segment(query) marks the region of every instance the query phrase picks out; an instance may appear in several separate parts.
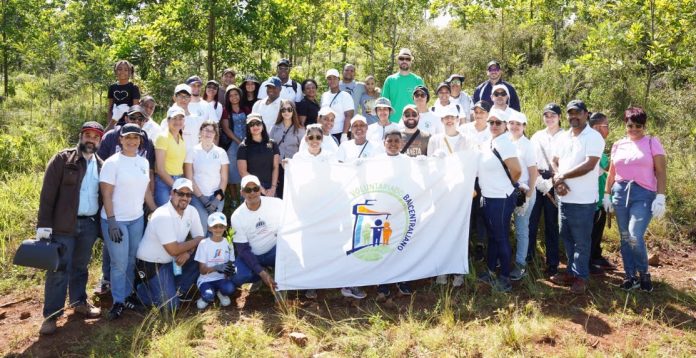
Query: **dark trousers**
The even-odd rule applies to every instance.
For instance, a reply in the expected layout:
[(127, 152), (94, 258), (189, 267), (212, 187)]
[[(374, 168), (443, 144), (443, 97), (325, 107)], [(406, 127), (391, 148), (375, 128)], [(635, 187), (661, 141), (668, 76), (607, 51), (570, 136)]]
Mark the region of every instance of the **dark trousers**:
[[(558, 267), (559, 263), (559, 213), (558, 209), (553, 203), (549, 197), (544, 195), (540, 192), (536, 191), (537, 198), (533, 207), (529, 222), (529, 234), (528, 261), (534, 258), (536, 251), (536, 241), (539, 223), (542, 213), (544, 216), (544, 231), (546, 255), (546, 265), (552, 267)], [(554, 194), (552, 189), (549, 194), (552, 198)]]
[(606, 212), (603, 207), (595, 211), (594, 216), (593, 223), (593, 227), (591, 237), (592, 240), (591, 245), (591, 253), (590, 260), (602, 259), (602, 254), (601, 242), (607, 217)]

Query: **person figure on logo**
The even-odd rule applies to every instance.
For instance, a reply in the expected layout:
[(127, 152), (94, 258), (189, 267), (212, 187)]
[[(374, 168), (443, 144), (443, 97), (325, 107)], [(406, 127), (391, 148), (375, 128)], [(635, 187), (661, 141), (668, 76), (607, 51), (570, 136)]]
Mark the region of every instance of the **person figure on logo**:
[(373, 237), (372, 246), (376, 246), (380, 245), (381, 241), (382, 233), (384, 228), (382, 225), (382, 221), (378, 219), (374, 222), (375, 226), (372, 226), (372, 239)]

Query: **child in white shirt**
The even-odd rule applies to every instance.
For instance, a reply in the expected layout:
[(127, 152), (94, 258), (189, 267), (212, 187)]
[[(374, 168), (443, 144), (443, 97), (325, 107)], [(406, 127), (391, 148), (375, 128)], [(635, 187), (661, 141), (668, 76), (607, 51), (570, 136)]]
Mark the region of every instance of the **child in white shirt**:
[(217, 212), (210, 214), (207, 221), (209, 230), (212, 234), (212, 236), (201, 241), (198, 246), (195, 259), (199, 264), (200, 275), (197, 281), (197, 285), (202, 296), (197, 301), (197, 305), (198, 309), (202, 310), (215, 300), (215, 295), (219, 299), (221, 306), (227, 306), (231, 304), (231, 300), (228, 296), (234, 293), (235, 287), (230, 277), (233, 272), (234, 253), (229, 243), (223, 236), (227, 228), (227, 220), (224, 214)]

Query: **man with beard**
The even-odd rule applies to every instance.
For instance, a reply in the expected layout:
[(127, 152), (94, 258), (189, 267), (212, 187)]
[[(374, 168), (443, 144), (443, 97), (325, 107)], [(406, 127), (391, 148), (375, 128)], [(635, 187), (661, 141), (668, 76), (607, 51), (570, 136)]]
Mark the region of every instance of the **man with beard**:
[(405, 154), (410, 157), (414, 157), (422, 155), (426, 157), (428, 150), (428, 144), (431, 136), (428, 132), (422, 131), (418, 128), (419, 120), (419, 114), (416, 105), (406, 105), (402, 112), (402, 118), (405, 128), (401, 131), (404, 143), (403, 147), (401, 149), (401, 153)]
[(190, 101), (188, 105), (188, 111), (197, 116), (203, 118), (206, 114), (206, 102), (202, 100), (200, 94), (203, 83), (202, 84), (202, 80), (199, 76), (195, 75), (188, 78), (185, 83), (190, 87), (191, 91), (191, 97)]
[(99, 222), (96, 218), (99, 208), (99, 175), (103, 162), (96, 153), (103, 134), (103, 126), (96, 122), (87, 122), (82, 125), (78, 146), (66, 149), (53, 156), (47, 166), (40, 195), (36, 239), (51, 239), (63, 246), (64, 250), (61, 256), (61, 268), (55, 272), (47, 271), (45, 284), (43, 316), (45, 320), (41, 325), (40, 334), (46, 335), (55, 333), (57, 327), (56, 321), (63, 313), (66, 293), (69, 293), (69, 304), (74, 308), (74, 312), (88, 318), (99, 318), (100, 310), (87, 302), (86, 286), (88, 279), (88, 266), (91, 258), (92, 248), (99, 231)]
[(493, 90), (494, 92), (493, 86), (498, 85), (502, 85), (506, 87), (509, 95), (509, 105), (515, 110), (520, 112), (521, 108), (519, 98), (513, 85), (503, 80), (502, 79), (502, 70), (499, 63), (494, 60), (488, 63), (487, 72), (488, 80), (485, 81), (479, 84), (474, 91), (473, 98), (473, 102), (475, 103), (481, 100), (487, 100), (491, 97)]
[(343, 77), (339, 85), (340, 90), (348, 93), (352, 96), (354, 103), (354, 113), (360, 113), (359, 108), (360, 101), (363, 95), (366, 91), (365, 84), (361, 82), (355, 81), (355, 72), (356, 70), (354, 64), (346, 64), (343, 69)]
[(414, 89), (418, 86), (424, 86), (424, 82), (420, 76), (410, 72), (412, 62), (414, 58), (410, 50), (406, 48), (402, 48), (397, 56), (399, 68), (399, 72), (388, 76), (384, 83), (382, 90), (382, 96), (390, 100), (394, 110), (389, 119), (392, 123), (398, 123), (403, 108), (408, 104), (413, 104), (412, 96)]

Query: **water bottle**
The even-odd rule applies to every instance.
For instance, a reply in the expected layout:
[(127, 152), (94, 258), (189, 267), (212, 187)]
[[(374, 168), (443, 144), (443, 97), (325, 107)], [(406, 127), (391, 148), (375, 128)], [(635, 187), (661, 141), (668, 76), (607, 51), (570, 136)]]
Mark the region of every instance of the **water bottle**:
[(173, 274), (176, 276), (178, 276), (182, 274), (182, 267), (177, 264), (176, 262), (173, 262)]

